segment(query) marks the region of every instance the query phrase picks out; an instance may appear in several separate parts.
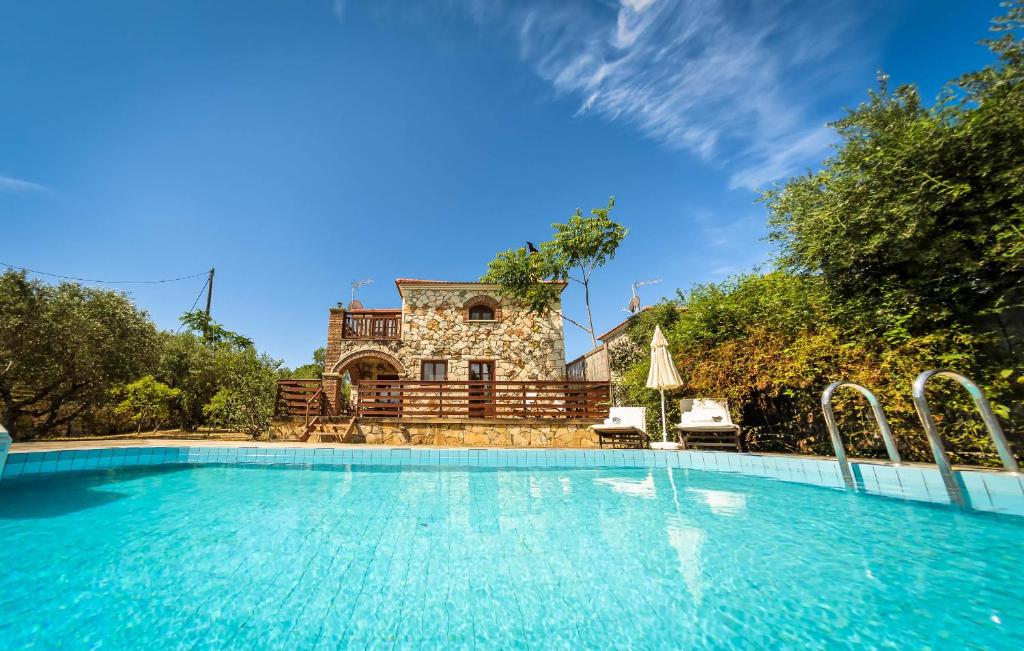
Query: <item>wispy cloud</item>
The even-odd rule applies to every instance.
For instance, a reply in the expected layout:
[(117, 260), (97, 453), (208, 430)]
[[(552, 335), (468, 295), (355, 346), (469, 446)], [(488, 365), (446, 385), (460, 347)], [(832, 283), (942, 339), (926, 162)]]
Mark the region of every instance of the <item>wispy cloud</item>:
[(39, 192), (47, 189), (44, 185), (0, 173), (0, 192), (18, 193)]
[(643, 134), (671, 148), (691, 151), (713, 164), (738, 169), (729, 179), (732, 188), (759, 186), (798, 170), (825, 152), (830, 139), (823, 123), (835, 115), (817, 115), (813, 103), (848, 77), (865, 42), (850, 37), (867, 13), (862, 6), (830, 0), (625, 0), (598, 2), (579, 0), (437, 0), (441, 6), (461, 13), (485, 29), (506, 29), (517, 39), (522, 58), (560, 94), (578, 99), (578, 116), (594, 115), (631, 124)]
[(799, 164), (816, 159), (836, 140), (835, 134), (825, 126), (821, 125), (802, 132), (789, 132), (777, 138), (756, 143), (751, 149), (752, 164), (732, 174), (730, 178), (730, 189), (762, 187), (775, 180), (798, 171)]
[(339, 22), (344, 20), (347, 4), (347, 0), (332, 0), (331, 5), (331, 9), (336, 18)]

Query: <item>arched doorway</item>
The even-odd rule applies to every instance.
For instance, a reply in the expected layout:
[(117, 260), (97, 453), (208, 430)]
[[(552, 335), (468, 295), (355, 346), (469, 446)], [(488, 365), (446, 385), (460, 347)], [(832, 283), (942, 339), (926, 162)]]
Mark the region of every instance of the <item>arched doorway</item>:
[(349, 383), (349, 400), (354, 405), (359, 404), (359, 387), (361, 382), (372, 391), (373, 401), (376, 407), (383, 410), (400, 412), (399, 391), (389, 383), (398, 380), (406, 374), (401, 362), (391, 355), (380, 351), (366, 350), (356, 351), (345, 356), (335, 365), (334, 372)]

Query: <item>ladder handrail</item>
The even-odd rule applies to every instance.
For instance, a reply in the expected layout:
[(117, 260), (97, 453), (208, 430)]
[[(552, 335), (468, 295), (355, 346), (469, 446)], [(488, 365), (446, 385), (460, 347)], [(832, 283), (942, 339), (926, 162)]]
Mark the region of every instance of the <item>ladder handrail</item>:
[(927, 435), (934, 455), (941, 471), (943, 467), (949, 468), (948, 458), (925, 394), (926, 383), (933, 377), (947, 377), (955, 380), (966, 389), (980, 412), (986, 428), (996, 448), (1005, 470), (1015, 473), (1020, 473), (1019, 467), (999, 422), (981, 388), (970, 378), (949, 369), (932, 369), (919, 374), (913, 385), (913, 400), (920, 419)]
[(890, 427), (881, 404), (877, 397), (873, 392), (862, 385), (849, 381), (837, 381), (829, 385), (822, 394), (822, 405), (826, 421), (831, 431), (834, 431), (839, 437), (838, 426), (831, 404), (832, 394), (841, 387), (849, 387), (859, 392), (868, 400), (885, 445), (887, 453), (893, 465), (902, 465), (902, 460)]
[(834, 392), (843, 387), (850, 387), (861, 393), (869, 402), (883, 438), (889, 457), (894, 465), (901, 465), (901, 459), (890, 428), (880, 402), (872, 391), (861, 385), (850, 381), (836, 381), (827, 386), (821, 397), (822, 410), (844, 481), (848, 488), (855, 489), (856, 485), (846, 456), (845, 447), (831, 403)]

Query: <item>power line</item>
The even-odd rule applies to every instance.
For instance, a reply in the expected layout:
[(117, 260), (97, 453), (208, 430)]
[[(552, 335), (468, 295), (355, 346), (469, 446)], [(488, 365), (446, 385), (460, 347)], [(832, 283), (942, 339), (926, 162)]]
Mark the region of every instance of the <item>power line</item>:
[(20, 270), (39, 275), (74, 281), (103, 284), (156, 284), (174, 282), (196, 278), (208, 274), (208, 271), (182, 277), (158, 280), (100, 280), (83, 278), (63, 275), (39, 271), (20, 266), (14, 265), (0, 261), (0, 265), (4, 266), (11, 269)]
[(190, 312), (195, 309), (205, 290), (209, 282), (208, 278), (204, 283), (197, 296), (191, 307), (187, 310)]
[[(204, 283), (191, 307), (189, 308), (188, 312), (194, 310), (202, 296), (209, 282), (209, 276)], [(184, 327), (184, 323), (182, 323), (175, 332), (175, 334), (179, 333), (182, 329)]]

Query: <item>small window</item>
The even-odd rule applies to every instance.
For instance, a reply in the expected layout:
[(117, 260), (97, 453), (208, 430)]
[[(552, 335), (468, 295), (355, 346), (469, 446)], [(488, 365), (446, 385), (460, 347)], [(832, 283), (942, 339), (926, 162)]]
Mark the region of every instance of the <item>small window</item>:
[(489, 321), (494, 320), (494, 310), (490, 307), (486, 305), (477, 305), (470, 308), (469, 315), (469, 320), (478, 321)]
[(440, 361), (423, 361), (421, 368), (421, 380), (426, 381), (446, 381), (447, 377), (447, 362), (442, 360)]

